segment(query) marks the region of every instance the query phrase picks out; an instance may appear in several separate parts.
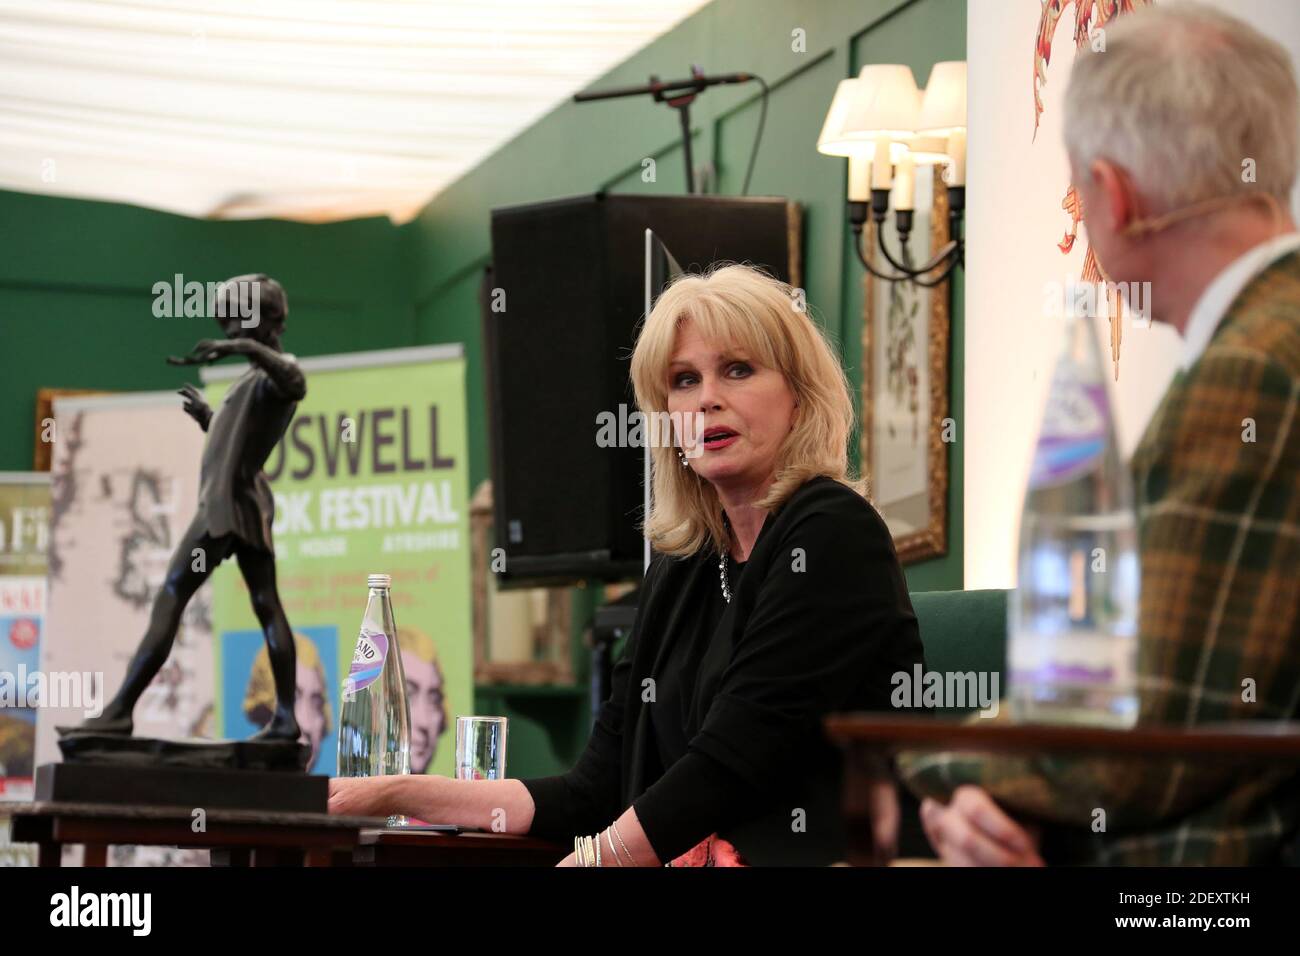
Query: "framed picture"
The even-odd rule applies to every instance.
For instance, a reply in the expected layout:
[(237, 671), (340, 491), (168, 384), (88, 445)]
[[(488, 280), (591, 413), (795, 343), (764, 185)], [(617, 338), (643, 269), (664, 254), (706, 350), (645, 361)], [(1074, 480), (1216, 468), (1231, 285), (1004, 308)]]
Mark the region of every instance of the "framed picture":
[(68, 396), (105, 394), (102, 390), (54, 388), (39, 388), (37, 391), (34, 430), (33, 470), (48, 472), (51, 465), (53, 436), (57, 433), (54, 428), (53, 405), (54, 399)]
[[(908, 564), (947, 553), (947, 447), (953, 436), (944, 434), (949, 405), (948, 382), (950, 281), (929, 289), (911, 281), (889, 282), (866, 274), (864, 280), (864, 309), (862, 333), (861, 460), (871, 499), (891, 530), (900, 561)], [(892, 214), (885, 223), (884, 240), (895, 259), (906, 264), (923, 263), (948, 240), (948, 201), (940, 167), (933, 167), (933, 175), (921, 175), (931, 167), (920, 167), (916, 176), (914, 224), (905, 249), (899, 241)], [(875, 227), (864, 230), (864, 256), (882, 272), (895, 272), (877, 247)]]

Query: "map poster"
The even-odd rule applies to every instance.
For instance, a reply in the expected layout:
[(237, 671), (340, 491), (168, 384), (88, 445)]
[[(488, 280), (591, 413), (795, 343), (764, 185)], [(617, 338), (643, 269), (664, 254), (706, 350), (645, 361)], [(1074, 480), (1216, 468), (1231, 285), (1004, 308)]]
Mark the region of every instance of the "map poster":
[[(43, 671), (87, 676), (101, 704), (119, 689), (126, 667), (147, 627), (151, 606), (175, 546), (195, 512), (203, 431), (182, 409), (180, 397), (170, 392), (63, 398), (55, 401), (57, 429), (52, 457), (48, 608), (41, 660)], [(134, 714), (136, 735), (175, 739), (192, 736), (212, 736), (213, 684), (209, 587), (202, 588), (188, 606), (168, 662), (139, 701)], [(56, 725), (80, 723), (87, 711), (84, 707), (41, 707), (37, 723), (37, 763), (59, 760)]]

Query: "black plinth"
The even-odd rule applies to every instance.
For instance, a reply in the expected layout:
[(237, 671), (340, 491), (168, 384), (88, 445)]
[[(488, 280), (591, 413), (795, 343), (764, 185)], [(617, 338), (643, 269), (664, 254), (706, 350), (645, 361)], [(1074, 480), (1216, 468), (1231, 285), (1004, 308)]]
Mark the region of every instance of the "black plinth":
[(121, 806), (172, 806), (189, 808), (310, 813), (328, 813), (328, 777), (297, 772), (254, 770), (222, 770), (199, 767), (61, 763), (38, 766), (35, 779), (35, 800), (43, 802), (107, 804)]
[(310, 758), (310, 747), (295, 740), (258, 740), (213, 741), (204, 739), (168, 740), (118, 734), (96, 733), (60, 728), (59, 746), (65, 762), (116, 766), (193, 768), (239, 771), (253, 770), (303, 772)]
[(96, 733), (61, 728), (59, 744), (65, 762), (39, 766), (36, 775), (36, 800), (119, 805), (176, 806), (190, 808), (319, 813), (328, 813), (328, 777), (307, 775), (304, 770), (310, 758), (310, 747), (295, 740), (167, 740), (118, 734)]

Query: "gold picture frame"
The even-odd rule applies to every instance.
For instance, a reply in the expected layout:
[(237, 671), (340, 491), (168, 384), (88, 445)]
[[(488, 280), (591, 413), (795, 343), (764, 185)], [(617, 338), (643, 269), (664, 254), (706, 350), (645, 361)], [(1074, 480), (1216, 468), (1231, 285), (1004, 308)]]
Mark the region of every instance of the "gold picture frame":
[(37, 389), (36, 398), (34, 428), (33, 471), (50, 472), (52, 457), (52, 443), (46, 439), (46, 423), (54, 420), (53, 404), (55, 399), (65, 397), (110, 394), (102, 390), (41, 387)]
[[(868, 480), (868, 494), (890, 529), (900, 561), (907, 564), (947, 554), (948, 445), (953, 439), (949, 415), (950, 280), (928, 289), (911, 282), (887, 282), (865, 272), (863, 282), (861, 429), (861, 470)], [(948, 194), (939, 166), (924, 177), (918, 168), (914, 226), (906, 249), (911, 263), (922, 263), (948, 241)], [(874, 222), (865, 229), (863, 255), (885, 273), (896, 272), (877, 249)], [(904, 253), (891, 215), (885, 224), (884, 238), (896, 260)]]

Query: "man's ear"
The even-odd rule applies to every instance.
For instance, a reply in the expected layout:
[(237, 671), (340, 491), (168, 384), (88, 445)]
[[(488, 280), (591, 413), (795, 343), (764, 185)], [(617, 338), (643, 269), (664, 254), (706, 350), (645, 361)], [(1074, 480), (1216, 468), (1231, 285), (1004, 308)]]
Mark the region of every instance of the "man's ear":
[[(1093, 195), (1100, 198), (1103, 209), (1093, 211), (1094, 216), (1099, 213), (1106, 216), (1110, 232), (1121, 233), (1132, 223), (1142, 218), (1145, 214), (1131, 178), (1127, 171), (1108, 159), (1100, 158), (1093, 161), (1089, 170), (1094, 186)], [(1085, 222), (1089, 212), (1085, 208)]]

